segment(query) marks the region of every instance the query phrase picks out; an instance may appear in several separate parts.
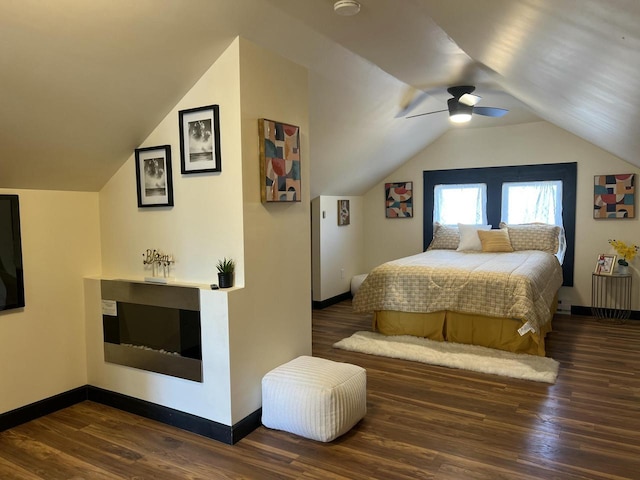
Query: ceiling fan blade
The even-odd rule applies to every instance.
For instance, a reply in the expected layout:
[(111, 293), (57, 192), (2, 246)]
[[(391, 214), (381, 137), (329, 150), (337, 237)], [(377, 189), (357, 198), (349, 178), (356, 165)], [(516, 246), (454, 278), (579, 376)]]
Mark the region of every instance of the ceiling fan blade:
[(443, 109), (445, 110), (441, 110), (423, 113), (409, 116), (405, 117), (406, 119), (411, 118), (428, 115), (438, 113), (444, 112), (448, 112), (450, 110), (446, 109)]
[(470, 93), (466, 93), (461, 96), (458, 101), (463, 104), (469, 106), (474, 106), (480, 101), (482, 97)]
[(411, 99), (397, 115), (396, 113), (396, 118), (403, 117), (406, 115), (421, 103), (428, 95), (425, 91), (421, 91)]
[(492, 117), (501, 117), (508, 113), (508, 110), (499, 108), (489, 107), (473, 107), (473, 113), (475, 114)]

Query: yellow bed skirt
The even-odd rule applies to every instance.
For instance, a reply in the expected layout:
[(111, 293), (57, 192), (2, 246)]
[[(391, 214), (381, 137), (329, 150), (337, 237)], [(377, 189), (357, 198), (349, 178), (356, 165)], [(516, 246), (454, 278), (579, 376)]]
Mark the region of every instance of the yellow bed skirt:
[(506, 318), (489, 317), (481, 315), (444, 311), (428, 313), (415, 313), (392, 311), (375, 311), (373, 317), (373, 330), (386, 335), (410, 335), (428, 338), (433, 340), (478, 345), (518, 353), (525, 353), (534, 355), (545, 356), (544, 337), (552, 330), (551, 319), (544, 326), (544, 330), (535, 334), (531, 332), (521, 336), (517, 330), (524, 324), (521, 320)]

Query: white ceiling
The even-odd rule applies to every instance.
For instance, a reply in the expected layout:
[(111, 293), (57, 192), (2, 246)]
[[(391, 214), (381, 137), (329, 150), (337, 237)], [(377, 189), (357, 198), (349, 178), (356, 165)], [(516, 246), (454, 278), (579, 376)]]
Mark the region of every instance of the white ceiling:
[[(333, 0), (55, 0), (0, 0), (0, 187), (98, 191), (238, 34), (310, 68), (311, 195), (360, 195), (450, 128), (480, 128), (545, 119), (635, 165), (640, 165), (640, 112), (640, 2), (629, 0), (363, 0), (360, 14), (350, 18), (333, 14)], [(510, 109), (509, 114), (499, 119), (477, 116), (465, 127), (451, 127), (445, 112), (409, 119), (396, 117), (412, 88), (430, 93), (412, 114), (446, 109), (447, 85), (474, 83), (483, 105)]]

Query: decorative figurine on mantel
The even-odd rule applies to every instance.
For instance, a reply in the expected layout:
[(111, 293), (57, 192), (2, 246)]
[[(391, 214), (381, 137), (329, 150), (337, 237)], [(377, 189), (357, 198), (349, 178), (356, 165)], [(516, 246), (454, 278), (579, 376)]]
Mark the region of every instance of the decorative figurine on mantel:
[(143, 265), (147, 266), (151, 266), (152, 273), (152, 277), (145, 277), (145, 281), (165, 284), (173, 280), (170, 274), (171, 265), (176, 262), (175, 261), (172, 254), (165, 254), (158, 250), (147, 249), (143, 256)]

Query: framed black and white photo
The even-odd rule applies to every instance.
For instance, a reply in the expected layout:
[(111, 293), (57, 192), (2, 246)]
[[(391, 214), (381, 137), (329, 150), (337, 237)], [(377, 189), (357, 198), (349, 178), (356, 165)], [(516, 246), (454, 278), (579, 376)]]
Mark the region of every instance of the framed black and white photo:
[(181, 173), (186, 174), (212, 172), (221, 172), (220, 136), (219, 117), (219, 105), (211, 105), (179, 111), (180, 150), (181, 156)]
[(141, 148), (135, 149), (135, 159), (138, 207), (173, 206), (173, 192), (171, 158), (171, 152), (170, 145)]

